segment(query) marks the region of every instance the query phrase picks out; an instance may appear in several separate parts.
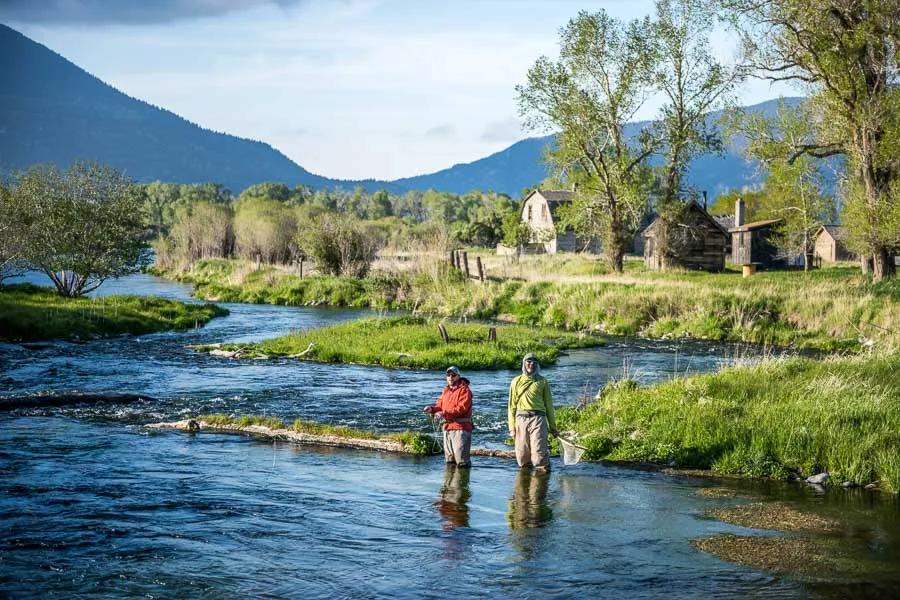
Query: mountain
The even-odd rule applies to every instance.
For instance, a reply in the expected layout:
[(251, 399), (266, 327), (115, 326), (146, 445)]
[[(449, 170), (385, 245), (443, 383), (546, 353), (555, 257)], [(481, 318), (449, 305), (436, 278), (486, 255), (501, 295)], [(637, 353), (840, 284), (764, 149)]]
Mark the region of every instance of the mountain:
[(0, 173), (15, 172), (36, 163), (52, 162), (64, 168), (78, 159), (96, 160), (116, 166), (138, 181), (160, 180), (183, 183), (215, 181), (237, 193), (250, 185), (263, 181), (281, 181), (294, 185), (300, 183), (313, 187), (353, 187), (359, 183), (371, 191), (384, 187), (401, 192), (386, 182), (334, 180), (310, 173), (267, 144), (205, 129), (170, 112), (124, 94), (52, 51), (0, 23)]
[[(550, 173), (542, 158), (545, 147), (554, 142), (554, 135), (523, 140), (501, 151), (470, 163), (461, 164), (433, 173), (395, 180), (395, 184), (401, 187), (413, 189), (437, 189), (448, 192), (463, 193), (473, 189), (490, 190), (505, 193), (517, 198), (523, 188), (532, 187), (548, 177)], [(740, 153), (740, 139), (720, 155), (704, 155), (694, 160), (689, 169), (688, 182), (699, 190), (707, 190), (710, 199), (727, 190), (757, 185), (761, 180), (756, 171), (756, 166), (748, 162)], [(745, 108), (749, 111), (774, 116), (778, 100), (771, 100)], [(628, 124), (624, 133), (631, 138), (651, 122), (644, 121)], [(709, 122), (716, 123), (722, 114), (720, 110), (708, 115)], [(803, 98), (784, 98), (787, 105), (797, 105)], [(663, 160), (660, 156), (653, 156), (649, 163), (657, 165)]]
[[(410, 189), (464, 193), (473, 189), (492, 190), (518, 197), (523, 188), (535, 186), (550, 175), (542, 157), (545, 147), (553, 142), (553, 136), (528, 138), (484, 158), (431, 173), (391, 181), (331, 179), (309, 172), (266, 143), (207, 130), (171, 112), (123, 94), (51, 50), (0, 23), (0, 177), (38, 163), (52, 162), (64, 168), (79, 159), (95, 160), (115, 166), (139, 182), (158, 180), (183, 183), (218, 182), (237, 193), (252, 184), (270, 180), (316, 188), (363, 187), (370, 192), (381, 188), (398, 194)], [(687, 180), (697, 188), (707, 190), (711, 199), (723, 191), (758, 183), (756, 169), (742, 158), (734, 147), (722, 156), (700, 156), (692, 165)], [(749, 107), (753, 111), (774, 113), (776, 100)], [(634, 136), (647, 122), (628, 124), (625, 134)], [(717, 119), (720, 113), (712, 113), (709, 119)]]

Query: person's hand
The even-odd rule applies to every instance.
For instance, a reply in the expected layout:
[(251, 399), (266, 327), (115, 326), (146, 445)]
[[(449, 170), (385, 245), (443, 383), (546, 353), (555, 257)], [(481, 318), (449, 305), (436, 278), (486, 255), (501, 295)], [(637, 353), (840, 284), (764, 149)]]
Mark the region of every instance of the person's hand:
[(438, 420), (443, 420), (444, 418), (444, 413), (442, 412), (437, 412), (433, 413), (435, 418)]
[(432, 414), (434, 411), (434, 407), (430, 405), (423, 408), (423, 412), (430, 414)]
[(509, 431), (509, 436), (513, 438), (515, 438), (515, 428), (514, 428)]

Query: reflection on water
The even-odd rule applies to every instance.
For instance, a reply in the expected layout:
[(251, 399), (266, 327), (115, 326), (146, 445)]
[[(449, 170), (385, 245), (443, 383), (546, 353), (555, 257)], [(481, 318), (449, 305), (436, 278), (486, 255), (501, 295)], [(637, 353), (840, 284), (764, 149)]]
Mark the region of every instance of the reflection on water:
[(520, 468), (517, 473), (507, 515), (507, 520), (509, 524), (511, 545), (519, 551), (525, 560), (533, 559), (535, 551), (540, 545), (541, 528), (547, 525), (553, 518), (553, 511), (548, 502), (550, 472), (544, 469), (534, 470), (526, 468)]
[(458, 468), (449, 464), (445, 468), (444, 478), (440, 493), (440, 497), (437, 503), (437, 510), (444, 519), (443, 529), (450, 532), (458, 527), (469, 527), (469, 513), (468, 502), (471, 496), (469, 485), (471, 468)]

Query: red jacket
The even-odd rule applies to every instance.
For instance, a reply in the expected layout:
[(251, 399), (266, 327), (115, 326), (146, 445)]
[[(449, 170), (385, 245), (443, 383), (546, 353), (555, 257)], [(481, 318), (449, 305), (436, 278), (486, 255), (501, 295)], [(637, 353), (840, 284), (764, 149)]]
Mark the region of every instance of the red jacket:
[(459, 382), (455, 387), (446, 386), (441, 395), (434, 406), (434, 412), (443, 412), (445, 422), (443, 430), (462, 430), (471, 432), (473, 429), (472, 418), (472, 395), (469, 385), (469, 380), (465, 378), (459, 378)]

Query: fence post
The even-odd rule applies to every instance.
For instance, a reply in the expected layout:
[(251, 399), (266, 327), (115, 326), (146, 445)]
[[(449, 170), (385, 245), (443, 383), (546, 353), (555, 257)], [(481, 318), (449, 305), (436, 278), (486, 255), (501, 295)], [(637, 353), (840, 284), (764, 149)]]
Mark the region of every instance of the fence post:
[(299, 259), (299, 276), (302, 281), (303, 278), (303, 270), (304, 258), (301, 256)]
[(438, 326), (439, 332), (443, 341), (446, 343), (450, 343), (450, 338), (448, 333), (443, 323), (439, 323)]
[(480, 282), (484, 283), (484, 274), (482, 262), (480, 256), (476, 256), (476, 265)]
[(495, 327), (491, 327), (489, 328), (488, 337), (488, 341), (491, 342), (496, 342), (497, 338), (496, 332), (496, 328)]
[(462, 251), (462, 261), (464, 266), (464, 270), (466, 279), (470, 279), (470, 272), (468, 258), (467, 251)]

